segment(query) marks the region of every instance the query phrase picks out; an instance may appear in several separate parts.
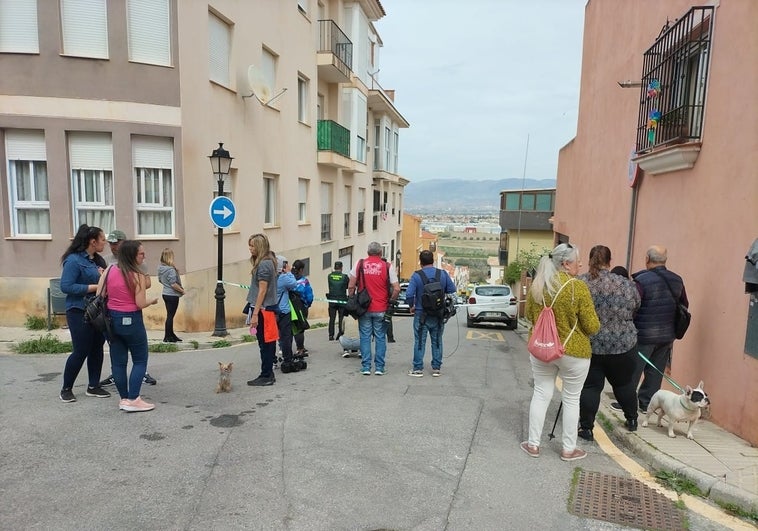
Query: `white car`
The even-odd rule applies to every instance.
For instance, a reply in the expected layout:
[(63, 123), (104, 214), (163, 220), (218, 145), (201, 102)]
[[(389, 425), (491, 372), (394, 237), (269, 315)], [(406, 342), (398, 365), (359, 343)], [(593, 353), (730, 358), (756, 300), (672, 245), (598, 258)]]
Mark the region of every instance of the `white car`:
[(472, 327), (477, 323), (504, 323), (508, 329), (515, 330), (518, 324), (517, 299), (508, 285), (480, 285), (474, 287), (469, 296), (466, 310), (468, 327)]
[(408, 286), (408, 282), (404, 282), (400, 284), (400, 293), (397, 300), (397, 306), (395, 307), (394, 314), (397, 315), (411, 315), (410, 306), (406, 302), (406, 294)]

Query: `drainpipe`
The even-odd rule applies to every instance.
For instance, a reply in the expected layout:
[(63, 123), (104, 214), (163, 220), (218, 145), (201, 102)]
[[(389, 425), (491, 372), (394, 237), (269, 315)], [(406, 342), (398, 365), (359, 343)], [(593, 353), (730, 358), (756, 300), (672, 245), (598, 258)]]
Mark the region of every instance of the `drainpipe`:
[(631, 266), (633, 249), (634, 235), (636, 224), (636, 214), (638, 198), (638, 189), (640, 182), (632, 188), (632, 198), (631, 202), (629, 226), (627, 240), (627, 251), (626, 268), (631, 274), (632, 272)]

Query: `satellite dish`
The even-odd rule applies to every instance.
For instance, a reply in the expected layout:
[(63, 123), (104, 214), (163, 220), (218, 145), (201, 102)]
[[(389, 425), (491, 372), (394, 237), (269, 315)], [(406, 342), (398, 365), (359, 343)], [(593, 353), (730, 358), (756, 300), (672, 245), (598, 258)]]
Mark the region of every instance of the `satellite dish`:
[(272, 89), (269, 85), (261, 69), (253, 65), (249, 65), (247, 73), (248, 87), (251, 92), (251, 94), (247, 96), (243, 96), (243, 98), (248, 98), (254, 96), (263, 106), (269, 106), (284, 93), (288, 89), (284, 88), (272, 98)]

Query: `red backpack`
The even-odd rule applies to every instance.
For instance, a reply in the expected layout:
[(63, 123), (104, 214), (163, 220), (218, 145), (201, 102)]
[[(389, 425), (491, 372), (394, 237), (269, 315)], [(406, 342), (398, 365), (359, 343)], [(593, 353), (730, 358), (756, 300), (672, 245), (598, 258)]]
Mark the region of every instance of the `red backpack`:
[[(546, 363), (556, 360), (564, 355), (565, 349), (559, 338), (555, 317), (552, 307), (563, 288), (575, 279), (570, 279), (557, 291), (550, 305), (545, 305), (541, 311), (533, 327), (532, 333), (527, 344), (527, 348), (531, 355), (540, 360)], [(576, 328), (578, 319), (566, 340), (566, 344)]]

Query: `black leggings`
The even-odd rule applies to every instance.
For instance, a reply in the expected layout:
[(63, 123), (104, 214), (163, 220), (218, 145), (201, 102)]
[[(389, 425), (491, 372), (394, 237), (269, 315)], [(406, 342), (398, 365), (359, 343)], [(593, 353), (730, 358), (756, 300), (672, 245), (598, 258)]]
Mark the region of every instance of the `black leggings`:
[(622, 354), (592, 355), (590, 366), (580, 397), (580, 404), (579, 427), (592, 430), (599, 406), (601, 393), (603, 389), (607, 378), (613, 389), (615, 395), (624, 412), (626, 419), (638, 419), (637, 404), (636, 382), (633, 377), (637, 362), (637, 346)]
[(174, 332), (173, 321), (178, 308), (179, 300), (179, 296), (162, 295), (163, 299), (166, 306), (167, 314), (165, 325), (164, 340), (171, 340), (177, 338)]

